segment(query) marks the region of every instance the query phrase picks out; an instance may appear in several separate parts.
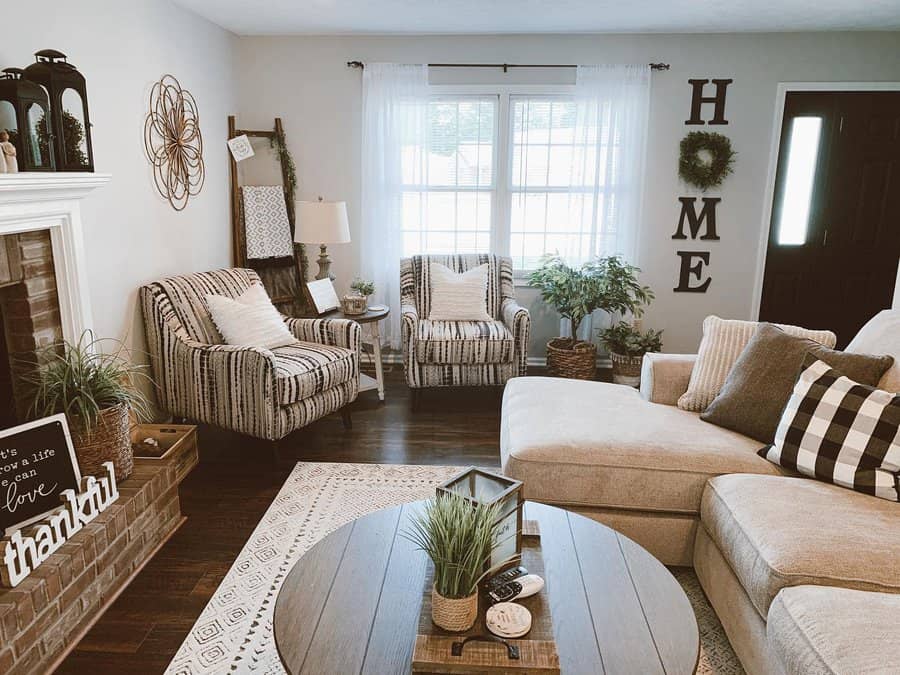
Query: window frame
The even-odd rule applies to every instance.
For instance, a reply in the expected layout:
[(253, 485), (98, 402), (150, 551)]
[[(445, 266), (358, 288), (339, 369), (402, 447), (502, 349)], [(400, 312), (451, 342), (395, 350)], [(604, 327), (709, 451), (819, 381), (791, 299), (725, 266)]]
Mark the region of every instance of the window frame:
[[(443, 85), (430, 85), (431, 98), (439, 100), (456, 97), (498, 96), (496, 140), (493, 173), (494, 190), (492, 200), (490, 243), (490, 252), (506, 256), (510, 256), (511, 234), (512, 174), (513, 155), (511, 151), (512, 131), (511, 98), (518, 96), (542, 97), (574, 96), (575, 84), (555, 84), (539, 85), (517, 84), (447, 84)], [(514, 280), (517, 285), (527, 285), (527, 277), (530, 270), (514, 269)], [(565, 191), (569, 188), (558, 188)]]

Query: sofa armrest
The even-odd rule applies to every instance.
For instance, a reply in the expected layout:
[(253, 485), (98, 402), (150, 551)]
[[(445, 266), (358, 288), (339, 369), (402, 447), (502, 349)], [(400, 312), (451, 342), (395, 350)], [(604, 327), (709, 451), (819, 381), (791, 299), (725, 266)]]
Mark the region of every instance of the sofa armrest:
[(223, 344), (211, 345), (198, 342), (179, 336), (171, 336), (166, 365), (163, 369), (164, 378), (156, 383), (163, 392), (163, 399), (171, 413), (263, 438), (275, 438), (275, 417), (274, 384), (275, 362), (273, 353), (267, 349)]
[(523, 377), (526, 373), (528, 344), (531, 320), (529, 311), (518, 304), (514, 298), (505, 298), (502, 303), (500, 313), (502, 322), (513, 335), (514, 339), (517, 364), (517, 374)]
[(697, 356), (693, 354), (676, 354), (646, 353), (642, 365), (640, 391), (642, 396), (650, 402), (668, 405), (676, 405), (679, 397), (687, 391), (693, 366)]
[(361, 341), (361, 327), (356, 321), (345, 319), (321, 319), (291, 318), (285, 317), (285, 323), (292, 334), (300, 341), (343, 347), (359, 353)]

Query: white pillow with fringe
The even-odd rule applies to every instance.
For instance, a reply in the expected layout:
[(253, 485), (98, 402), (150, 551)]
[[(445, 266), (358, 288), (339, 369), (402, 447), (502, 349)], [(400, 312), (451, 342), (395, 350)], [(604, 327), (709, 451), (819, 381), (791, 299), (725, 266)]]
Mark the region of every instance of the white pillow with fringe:
[(235, 299), (219, 295), (206, 295), (206, 303), (212, 320), (222, 336), (226, 344), (257, 347), (271, 349), (297, 343), (297, 338), (291, 333), (282, 317), (272, 303), (262, 285), (254, 284)]

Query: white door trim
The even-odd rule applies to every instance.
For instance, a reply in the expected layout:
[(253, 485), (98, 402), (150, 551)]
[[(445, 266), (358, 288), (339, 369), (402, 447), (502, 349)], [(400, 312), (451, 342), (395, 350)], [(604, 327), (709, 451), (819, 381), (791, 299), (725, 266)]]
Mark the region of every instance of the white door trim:
[[(758, 248), (757, 265), (752, 298), (752, 319), (758, 320), (761, 302), (761, 298), (774, 198), (774, 193), (785, 101), (787, 92), (806, 91), (900, 91), (900, 82), (780, 82), (777, 87), (774, 109), (769, 164), (765, 191), (763, 197), (764, 203)], [(900, 286), (900, 266), (898, 266), (898, 286)], [(899, 299), (894, 297), (894, 305)]]

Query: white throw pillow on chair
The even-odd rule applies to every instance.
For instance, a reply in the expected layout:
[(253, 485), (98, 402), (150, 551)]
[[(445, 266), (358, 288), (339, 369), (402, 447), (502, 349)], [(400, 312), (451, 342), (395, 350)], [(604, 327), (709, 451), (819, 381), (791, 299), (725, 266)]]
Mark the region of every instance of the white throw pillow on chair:
[(253, 284), (243, 293), (234, 299), (219, 295), (206, 295), (206, 302), (211, 318), (227, 344), (258, 347), (271, 349), (297, 343), (297, 338), (290, 332), (282, 317), (272, 303), (265, 290), (261, 285)]
[(429, 268), (431, 287), (431, 304), (428, 319), (442, 321), (494, 321), (487, 312), (487, 300), (486, 296), (489, 270), (487, 263), (458, 274), (443, 264), (431, 262)]

